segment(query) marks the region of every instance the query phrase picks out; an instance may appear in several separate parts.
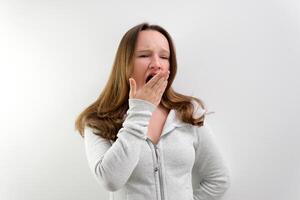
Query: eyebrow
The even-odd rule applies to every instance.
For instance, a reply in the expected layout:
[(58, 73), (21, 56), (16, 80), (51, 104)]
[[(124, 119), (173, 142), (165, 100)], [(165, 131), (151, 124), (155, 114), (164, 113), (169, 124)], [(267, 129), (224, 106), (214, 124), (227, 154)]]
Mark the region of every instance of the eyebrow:
[[(137, 50), (137, 52), (151, 52), (151, 50), (149, 49), (145, 49), (141, 50)], [(170, 52), (168, 50), (164, 49), (163, 49), (160, 51), (166, 53), (170, 54)]]

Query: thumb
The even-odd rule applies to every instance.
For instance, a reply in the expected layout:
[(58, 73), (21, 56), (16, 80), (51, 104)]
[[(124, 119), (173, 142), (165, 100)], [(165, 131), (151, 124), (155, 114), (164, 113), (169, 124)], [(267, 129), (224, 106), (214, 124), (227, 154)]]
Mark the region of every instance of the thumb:
[(136, 91), (136, 84), (134, 79), (132, 78), (130, 78), (129, 81), (130, 85), (130, 89), (129, 96), (130, 98), (134, 98)]

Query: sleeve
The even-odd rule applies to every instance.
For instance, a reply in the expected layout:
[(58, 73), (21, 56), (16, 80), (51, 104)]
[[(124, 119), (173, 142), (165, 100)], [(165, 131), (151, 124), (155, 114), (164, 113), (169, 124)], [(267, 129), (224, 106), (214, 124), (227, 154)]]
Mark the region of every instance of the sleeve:
[(156, 106), (150, 102), (139, 99), (129, 99), (129, 109), (127, 110), (127, 114), (122, 127), (117, 134), (117, 140), (113, 143), (106, 139), (93, 133), (91, 128), (85, 128), (85, 134), (84, 141), (86, 154), (89, 166), (97, 181), (109, 191), (115, 191), (121, 188), (127, 181), (138, 162), (142, 143), (147, 139), (147, 132), (148, 124), (153, 112), (156, 108)]
[(229, 169), (227, 164), (222, 157), (221, 153), (215, 141), (215, 138), (209, 125), (205, 122), (203, 126), (197, 128), (198, 143), (195, 155), (195, 161), (192, 172), (193, 188), (193, 194), (194, 200), (216, 200), (221, 198), (230, 186), (230, 178)]

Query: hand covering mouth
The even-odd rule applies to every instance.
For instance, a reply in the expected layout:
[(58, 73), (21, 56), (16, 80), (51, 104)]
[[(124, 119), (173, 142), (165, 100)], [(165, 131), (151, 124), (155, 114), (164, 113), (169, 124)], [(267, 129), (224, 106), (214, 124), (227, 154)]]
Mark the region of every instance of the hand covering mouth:
[(148, 75), (145, 81), (145, 84), (150, 80), (157, 74), (159, 73), (158, 70), (157, 72), (153, 72)]

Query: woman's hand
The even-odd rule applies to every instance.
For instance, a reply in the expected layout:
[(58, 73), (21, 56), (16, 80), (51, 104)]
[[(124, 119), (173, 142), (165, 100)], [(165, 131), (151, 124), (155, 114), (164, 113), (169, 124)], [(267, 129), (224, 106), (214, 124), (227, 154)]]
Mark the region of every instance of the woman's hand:
[(130, 86), (129, 99), (133, 98), (145, 100), (157, 106), (158, 106), (161, 100), (161, 98), (164, 92), (168, 82), (169, 73), (171, 73), (168, 71), (166, 72), (159, 72), (140, 89), (137, 92), (136, 87), (136, 83), (134, 79), (132, 78), (129, 79)]

